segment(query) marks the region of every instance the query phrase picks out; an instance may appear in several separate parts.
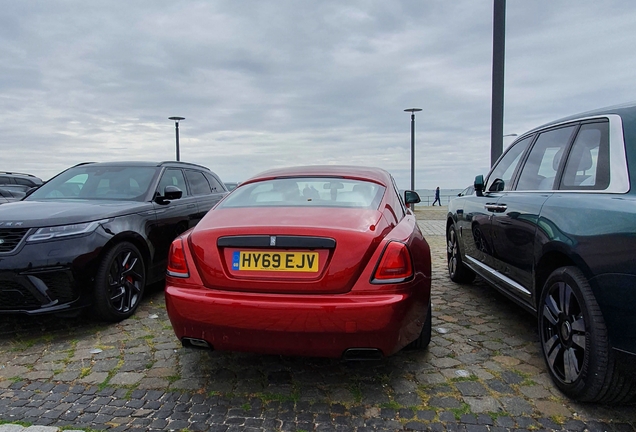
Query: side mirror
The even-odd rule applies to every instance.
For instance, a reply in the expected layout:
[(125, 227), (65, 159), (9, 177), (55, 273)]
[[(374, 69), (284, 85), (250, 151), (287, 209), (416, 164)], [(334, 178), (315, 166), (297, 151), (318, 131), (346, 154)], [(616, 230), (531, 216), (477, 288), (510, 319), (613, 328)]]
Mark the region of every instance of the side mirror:
[(182, 197), (183, 193), (178, 187), (170, 185), (169, 185), (165, 187), (163, 198), (167, 200), (174, 200), (179, 199)]
[(409, 190), (404, 191), (404, 200), (406, 205), (408, 206), (412, 204), (420, 203), (421, 201), (419, 194), (417, 192)]
[(484, 184), (484, 180), (483, 175), (479, 175), (475, 177), (474, 186), (475, 192), (477, 196), (483, 196)]
[(156, 201), (160, 204), (165, 204), (172, 200), (180, 199), (183, 194), (182, 190), (175, 186), (171, 185), (167, 185), (164, 189), (164, 191), (162, 196), (157, 193)]

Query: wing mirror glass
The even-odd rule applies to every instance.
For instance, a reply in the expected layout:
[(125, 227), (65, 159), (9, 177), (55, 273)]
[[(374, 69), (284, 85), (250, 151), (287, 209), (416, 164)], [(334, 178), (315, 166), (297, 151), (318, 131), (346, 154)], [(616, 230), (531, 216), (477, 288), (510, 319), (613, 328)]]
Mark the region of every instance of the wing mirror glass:
[(475, 192), (477, 196), (483, 196), (484, 184), (484, 180), (483, 175), (479, 175), (475, 177), (474, 186)]
[(409, 190), (404, 191), (404, 200), (406, 205), (410, 207), (410, 204), (415, 204), (421, 202), (420, 196), (417, 192)]
[(183, 194), (182, 190), (175, 186), (171, 185), (168, 185), (164, 188), (163, 195), (159, 195), (158, 192), (155, 201), (160, 204), (165, 204), (172, 200), (176, 200), (181, 198)]

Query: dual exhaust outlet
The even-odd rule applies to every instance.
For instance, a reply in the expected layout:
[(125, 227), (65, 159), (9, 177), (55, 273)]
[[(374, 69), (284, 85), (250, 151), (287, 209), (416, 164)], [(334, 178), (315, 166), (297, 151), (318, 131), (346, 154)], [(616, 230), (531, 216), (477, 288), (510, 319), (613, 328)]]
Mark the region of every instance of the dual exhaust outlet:
[[(373, 348), (351, 348), (344, 351), (342, 359), (346, 361), (375, 361), (380, 360), (384, 357), (382, 353), (379, 349)], [(203, 339), (184, 337), (181, 341), (183, 346), (193, 348), (214, 350), (213, 346)]]

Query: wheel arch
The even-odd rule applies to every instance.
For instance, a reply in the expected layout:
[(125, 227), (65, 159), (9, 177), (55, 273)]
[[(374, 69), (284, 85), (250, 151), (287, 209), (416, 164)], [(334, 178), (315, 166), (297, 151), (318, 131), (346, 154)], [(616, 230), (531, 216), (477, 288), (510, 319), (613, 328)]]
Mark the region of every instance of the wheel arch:
[(144, 261), (144, 267), (147, 275), (149, 270), (152, 256), (148, 244), (144, 238), (136, 232), (126, 231), (117, 234), (110, 239), (102, 249), (100, 252), (98, 262), (101, 262), (105, 254), (116, 245), (125, 241), (132, 243), (140, 252)]
[(589, 268), (581, 258), (577, 255), (565, 250), (560, 246), (554, 245), (542, 254), (535, 266), (535, 274), (534, 278), (535, 288), (535, 306), (538, 310), (542, 291), (545, 283), (552, 272), (559, 268), (569, 266), (573, 266), (579, 269), (591, 284), (591, 272)]

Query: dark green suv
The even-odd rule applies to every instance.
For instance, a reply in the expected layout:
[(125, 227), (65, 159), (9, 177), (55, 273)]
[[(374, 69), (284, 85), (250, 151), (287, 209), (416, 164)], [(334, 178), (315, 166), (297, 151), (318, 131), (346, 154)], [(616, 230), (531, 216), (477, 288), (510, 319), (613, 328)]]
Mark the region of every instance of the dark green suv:
[(630, 180), (636, 179), (636, 105), (609, 108), (585, 113), (550, 123), (521, 135), (498, 160), (487, 177), (477, 176), (474, 185), (476, 194), (459, 197), (450, 202), (447, 223), (448, 267), (451, 280), (461, 283), (470, 282), (477, 275), (537, 316), (540, 341), (549, 373), (558, 387), (569, 396), (582, 401), (627, 402), (636, 399), (636, 224), (636, 194)]

